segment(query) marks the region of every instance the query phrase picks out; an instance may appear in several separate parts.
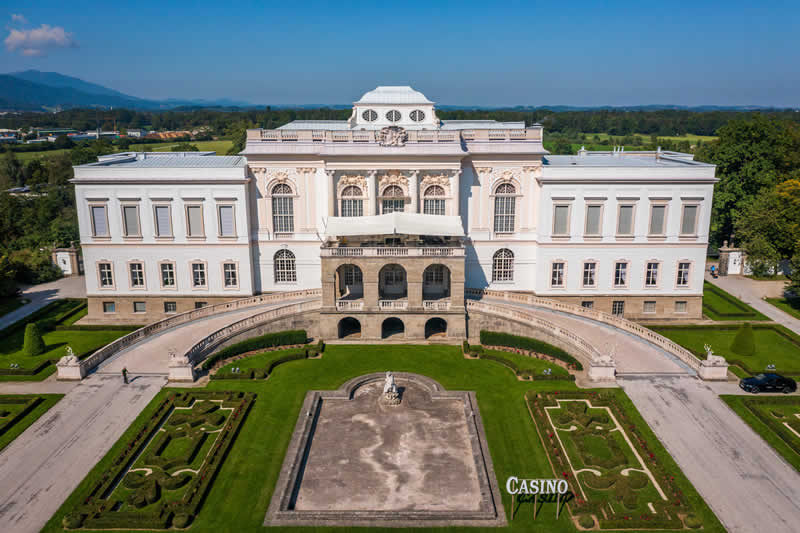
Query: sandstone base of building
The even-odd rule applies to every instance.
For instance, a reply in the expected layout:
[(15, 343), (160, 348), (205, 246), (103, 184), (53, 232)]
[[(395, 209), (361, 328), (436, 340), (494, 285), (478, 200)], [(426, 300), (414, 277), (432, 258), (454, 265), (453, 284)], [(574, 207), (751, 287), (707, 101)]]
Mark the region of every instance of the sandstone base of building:
[[(324, 310), (320, 311), (320, 336), (327, 340), (338, 339), (372, 341), (388, 340), (395, 341), (410, 340), (414, 341), (423, 340), (462, 340), (466, 338), (466, 317), (464, 309), (457, 311), (441, 311), (434, 313), (417, 312), (413, 311), (379, 311), (344, 313), (333, 310), (329, 311)], [(360, 332), (356, 334), (341, 330), (345, 319), (355, 319), (360, 326)], [(446, 323), (446, 331), (442, 332), (438, 331), (430, 336), (432, 330), (429, 320), (440, 319)], [(403, 325), (402, 332), (390, 327), (392, 323), (385, 322), (392, 319), (399, 320)]]
[[(107, 296), (88, 296), (88, 314), (81, 322), (81, 324), (120, 325), (146, 325), (183, 312), (194, 310), (198, 304), (211, 305), (242, 299), (240, 295), (228, 297), (189, 297), (179, 296), (153, 297), (145, 296), (139, 297), (111, 295)], [(134, 312), (134, 306), (135, 302), (144, 302), (145, 312)], [(165, 303), (174, 303), (176, 311), (167, 313), (165, 310)], [(114, 313), (103, 312), (106, 303), (113, 303)]]
[(624, 302), (623, 317), (627, 319), (643, 322), (650, 320), (656, 320), (660, 321), (671, 320), (677, 321), (702, 319), (702, 296), (693, 295), (679, 296), (633, 296), (611, 295), (589, 295), (573, 296), (545, 295), (544, 297), (578, 306), (587, 306), (591, 301), (591, 307), (596, 310), (611, 314), (614, 310), (614, 302)]

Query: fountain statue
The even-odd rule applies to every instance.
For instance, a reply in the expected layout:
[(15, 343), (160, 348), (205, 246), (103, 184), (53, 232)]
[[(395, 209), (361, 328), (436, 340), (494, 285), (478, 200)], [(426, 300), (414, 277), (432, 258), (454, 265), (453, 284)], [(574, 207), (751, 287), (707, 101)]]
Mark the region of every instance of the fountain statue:
[(401, 402), (400, 394), (395, 382), (394, 376), (391, 371), (387, 371), (384, 382), (383, 393), (381, 397), (382, 401), (387, 405), (399, 405)]

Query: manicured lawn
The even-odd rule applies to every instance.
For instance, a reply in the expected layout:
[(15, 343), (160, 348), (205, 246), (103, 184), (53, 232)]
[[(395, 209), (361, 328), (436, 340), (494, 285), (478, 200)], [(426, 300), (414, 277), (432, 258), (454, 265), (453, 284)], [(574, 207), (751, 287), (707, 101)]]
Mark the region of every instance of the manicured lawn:
[(800, 471), (800, 414), (800, 397), (758, 397), (735, 395), (721, 395), (722, 399), (757, 433), (781, 455), (796, 469)]
[[(449, 390), (472, 390), (476, 393), (498, 482), (502, 488), (509, 476), (532, 478), (553, 478), (553, 472), (526, 405), (525, 394), (528, 390), (547, 391), (576, 391), (574, 384), (561, 381), (529, 382), (519, 381), (502, 365), (486, 360), (463, 358), (460, 347), (391, 345), (371, 346), (328, 345), (321, 359), (305, 359), (288, 362), (276, 367), (268, 380), (211, 381), (207, 390), (237, 390), (257, 393), (256, 399), (191, 529), (196, 532), (234, 531), (238, 532), (263, 531), (262, 524), (307, 390), (335, 390), (351, 378), (374, 372), (392, 371), (420, 373), (436, 380)], [(184, 389), (165, 389), (157, 396), (48, 522), (43, 531), (60, 531), (63, 516), (83, 499), (131, 438), (139, 432), (167, 395)], [(705, 531), (723, 531), (722, 527), (663, 449), (621, 389), (614, 392), (632, 423), (637, 425), (653, 450), (661, 456), (675, 476), (677, 484), (703, 519)], [(555, 503), (545, 503), (535, 523), (532, 519), (532, 505), (523, 503), (509, 529), (522, 531), (575, 531), (567, 512), (555, 521)], [(291, 528), (298, 533), (332, 531), (336, 528)], [(510, 511), (511, 497), (501, 490), (506, 513)], [(496, 528), (463, 528), (462, 530), (494, 532)]]
[(25, 299), (15, 297), (13, 298), (0, 298), (0, 317), (15, 310), (30, 301)]
[(699, 326), (655, 326), (651, 329), (669, 338), (692, 352), (701, 359), (705, 358), (704, 344), (709, 344), (716, 355), (724, 356), (729, 363), (738, 365), (751, 374), (763, 372), (768, 364), (775, 364), (777, 372), (795, 376), (800, 375), (800, 337), (778, 324), (753, 325), (756, 352), (751, 356), (744, 356), (734, 353), (731, 348), (739, 327), (735, 325)]
[(706, 281), (704, 282), (703, 303), (703, 313), (709, 318), (716, 321), (767, 320), (770, 319), (732, 295), (716, 286)]
[[(10, 369), (15, 363), (19, 368), (32, 371), (40, 368), (37, 372), (30, 374), (0, 375), (0, 381), (40, 381), (56, 371), (54, 364), (44, 365), (49, 361), (56, 361), (65, 354), (68, 345), (78, 357), (84, 357), (101, 347), (132, 331), (137, 328), (117, 328), (105, 330), (55, 329), (56, 327), (73, 326), (74, 322), (86, 313), (86, 304), (84, 300), (68, 299), (54, 302), (27, 318), (3, 330), (0, 335), (4, 339), (0, 345), (0, 370)], [(35, 356), (27, 356), (23, 352), (25, 324), (32, 321), (39, 323), (45, 345), (45, 353)]]
[(766, 298), (767, 301), (774, 306), (800, 320), (800, 298), (794, 298), (790, 299), (784, 298)]
[[(41, 394), (37, 395), (6, 395), (0, 396), (0, 431), (0, 451), (4, 448), (63, 397), (61, 394)], [(17, 420), (12, 420), (25, 408), (25, 404), (7, 401), (10, 397), (17, 401), (22, 400), (29, 400), (34, 402), (33, 408), (29, 410), (26, 414)]]
[(268, 351), (231, 362), (219, 369), (218, 373), (229, 373), (235, 368), (240, 368), (241, 370), (262, 369), (269, 367), (269, 363), (288, 354), (298, 353), (305, 349), (291, 348), (289, 349)]
[(551, 375), (567, 377), (569, 373), (566, 369), (550, 362), (542, 360), (516, 353), (496, 350), (485, 350), (485, 354), (495, 357), (507, 360), (523, 372), (530, 372), (533, 376), (544, 375), (544, 370), (550, 369)]

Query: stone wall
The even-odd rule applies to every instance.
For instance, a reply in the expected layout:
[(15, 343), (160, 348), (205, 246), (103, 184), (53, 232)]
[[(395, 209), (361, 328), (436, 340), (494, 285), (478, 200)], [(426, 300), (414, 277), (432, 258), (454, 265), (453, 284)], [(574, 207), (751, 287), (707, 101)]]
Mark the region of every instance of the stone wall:
[(330, 340), (339, 338), (339, 322), (347, 318), (353, 318), (359, 321), (361, 328), (361, 341), (380, 341), (382, 337), (382, 326), (384, 321), (390, 318), (396, 318), (402, 321), (404, 326), (404, 333), (400, 335), (393, 335), (391, 340), (425, 340), (425, 326), (429, 319), (440, 318), (447, 323), (446, 337), (438, 337), (442, 340), (463, 340), (466, 336), (465, 312), (461, 311), (443, 311), (424, 313), (409, 311), (377, 312), (353, 312), (345, 313), (325, 311), (320, 312), (319, 321), (320, 332), (323, 339)]
[[(229, 297), (176, 297), (118, 296), (109, 294), (108, 296), (88, 296), (88, 314), (81, 322), (81, 324), (146, 325), (168, 317), (195, 309), (196, 302), (204, 302), (209, 306), (230, 301), (239, 300), (241, 296)], [(176, 302), (176, 313), (165, 313), (164, 308), (164, 302)], [(145, 302), (146, 311), (142, 313), (134, 313), (134, 302)], [(104, 313), (103, 306), (104, 302), (113, 302), (115, 306), (115, 313)]]
[[(637, 321), (645, 322), (649, 320), (696, 320), (702, 318), (702, 296), (689, 295), (683, 296), (636, 296), (614, 295), (589, 295), (579, 296), (543, 296), (551, 299), (577, 306), (581, 306), (583, 302), (593, 301), (593, 309), (607, 313), (612, 314), (614, 301), (624, 301), (624, 318)], [(655, 313), (644, 313), (644, 303), (646, 302), (655, 302)], [(686, 312), (676, 312), (676, 302), (686, 302)]]
[(245, 340), (263, 335), (280, 331), (304, 329), (310, 338), (319, 338), (319, 326), (320, 322), (319, 311), (310, 311), (286, 316), (260, 324), (248, 330), (240, 332), (228, 338), (212, 350), (206, 357), (224, 348)]

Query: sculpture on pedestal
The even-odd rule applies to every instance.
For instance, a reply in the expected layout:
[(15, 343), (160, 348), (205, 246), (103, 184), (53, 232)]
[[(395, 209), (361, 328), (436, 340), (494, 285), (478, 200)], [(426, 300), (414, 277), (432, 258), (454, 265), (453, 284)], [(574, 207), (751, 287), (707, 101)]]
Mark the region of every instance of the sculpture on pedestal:
[(383, 392), (381, 399), (387, 405), (399, 405), (401, 402), (400, 394), (395, 382), (392, 372), (387, 371), (384, 383)]

